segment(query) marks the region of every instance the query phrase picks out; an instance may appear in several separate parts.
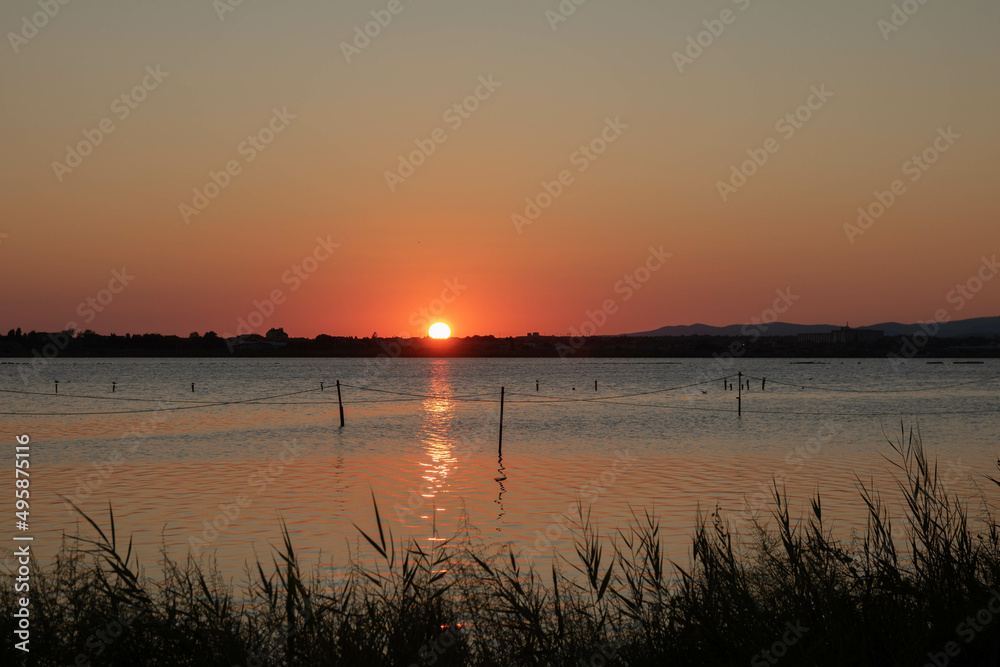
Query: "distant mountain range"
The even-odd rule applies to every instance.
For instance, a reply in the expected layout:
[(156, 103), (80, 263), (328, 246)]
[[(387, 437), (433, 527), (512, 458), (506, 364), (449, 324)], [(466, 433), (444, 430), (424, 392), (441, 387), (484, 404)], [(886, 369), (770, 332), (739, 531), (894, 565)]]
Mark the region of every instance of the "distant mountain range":
[[(754, 325), (731, 325), (719, 327), (702, 324), (667, 326), (651, 331), (623, 334), (629, 336), (693, 336), (697, 335), (730, 336), (747, 335)], [(938, 324), (939, 330), (937, 336), (955, 338), (977, 336), (991, 337), (1000, 335), (1000, 316), (959, 320)], [(840, 325), (808, 325), (778, 322), (765, 325), (755, 325), (761, 335), (768, 336), (794, 336), (801, 333), (827, 333), (840, 328)], [(904, 324), (893, 322), (888, 322), (866, 326), (852, 327), (859, 329), (881, 329), (888, 336), (912, 335), (926, 329), (917, 324)], [(924, 325), (929, 331), (933, 325)]]

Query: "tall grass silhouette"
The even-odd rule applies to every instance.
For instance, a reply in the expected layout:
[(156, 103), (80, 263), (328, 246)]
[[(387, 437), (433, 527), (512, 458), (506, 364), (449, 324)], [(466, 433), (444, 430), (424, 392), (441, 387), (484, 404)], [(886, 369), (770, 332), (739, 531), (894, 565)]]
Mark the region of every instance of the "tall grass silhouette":
[[(36, 572), (31, 593), (32, 652), (26, 656), (6, 641), (2, 664), (67, 665), (370, 665), (374, 666), (613, 665), (1000, 665), (1000, 535), (983, 487), (977, 513), (971, 516), (967, 501), (945, 489), (916, 432), (902, 430), (887, 459), (893, 468), (905, 515), (893, 518), (875, 487), (856, 480), (867, 515), (866, 530), (844, 542), (827, 526), (821, 496), (812, 497), (806, 517), (795, 519), (786, 491), (774, 484), (769, 517), (754, 519), (749, 535), (736, 535), (720, 510), (699, 518), (688, 564), (671, 563), (664, 555), (658, 519), (647, 512), (634, 512), (629, 526), (603, 536), (582, 506), (575, 521), (573, 553), (557, 557), (541, 571), (521, 558), (516, 548), (483, 542), (465, 520), (451, 539), (431, 541), (431, 547), (393, 537), (373, 500), (373, 524), (357, 527), (364, 549), (351, 555), (345, 573), (335, 576), (303, 571), (286, 526), (271, 562), (248, 565), (241, 586), (225, 581), (215, 564), (161, 557), (156, 580), (145, 575), (131, 547), (117, 538), (112, 511), (107, 529), (79, 511), (93, 535), (67, 538), (52, 564)], [(0, 588), (0, 605), (10, 638), (16, 599), (12, 572), (6, 572)], [(905, 539), (898, 543), (893, 536), (893, 520), (905, 522)], [(983, 486), (1000, 485), (996, 477), (982, 476)]]

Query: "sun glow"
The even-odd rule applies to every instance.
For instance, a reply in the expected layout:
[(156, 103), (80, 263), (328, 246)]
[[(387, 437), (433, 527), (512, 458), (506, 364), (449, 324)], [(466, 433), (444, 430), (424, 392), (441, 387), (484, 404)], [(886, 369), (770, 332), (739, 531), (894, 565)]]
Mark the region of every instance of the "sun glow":
[(442, 322), (438, 322), (431, 325), (428, 331), (429, 336), (436, 339), (446, 339), (450, 337), (451, 333), (450, 327), (446, 324)]

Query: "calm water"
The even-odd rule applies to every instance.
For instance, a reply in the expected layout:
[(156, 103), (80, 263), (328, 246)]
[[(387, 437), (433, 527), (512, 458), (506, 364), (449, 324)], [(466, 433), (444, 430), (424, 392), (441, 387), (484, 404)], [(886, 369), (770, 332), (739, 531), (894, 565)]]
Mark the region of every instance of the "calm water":
[[(359, 540), (352, 523), (373, 531), (372, 492), (393, 534), (428, 541), (451, 535), (464, 511), (480, 535), (544, 557), (572, 544), (567, 517), (579, 499), (589, 506), (603, 533), (627, 523), (631, 508), (657, 511), (671, 558), (685, 563), (697, 511), (721, 507), (742, 523), (774, 476), (786, 483), (801, 507), (818, 487), (842, 537), (863, 524), (854, 476), (893, 487), (883, 455), (891, 454), (882, 431), (898, 438), (900, 421), (919, 426), (927, 449), (940, 461), (943, 476), (956, 491), (972, 495), (971, 483), (996, 470), (1000, 429), (1000, 362), (976, 364), (909, 362), (897, 367), (884, 360), (744, 360), (728, 368), (713, 360), (256, 360), (68, 359), (52, 361), (39, 373), (24, 380), (25, 364), (0, 363), (0, 388), (44, 394), (1, 394), (0, 412), (60, 413), (32, 416), (0, 416), (4, 437), (12, 448), (15, 434), (31, 434), (31, 533), (42, 557), (55, 552), (63, 533), (76, 533), (78, 520), (59, 500), (60, 493), (106, 524), (110, 499), (120, 534), (132, 533), (146, 564), (154, 564), (161, 544), (180, 557), (194, 544), (233, 573), (255, 555), (270, 559), (271, 545), (280, 543), (280, 520), (284, 517), (302, 554), (343, 564), (345, 551)], [(722, 379), (671, 392), (652, 393), (737, 372), (768, 379), (764, 391), (756, 378), (743, 393), (743, 418), (736, 416), (736, 390), (724, 390)], [(500, 386), (506, 387), (502, 461), (496, 452)], [(343, 382), (347, 427), (340, 429), (335, 383)], [(241, 401), (316, 389), (254, 403), (200, 407), (198, 403)], [(71, 412), (120, 412), (159, 407), (184, 409), (123, 414), (66, 415)]]

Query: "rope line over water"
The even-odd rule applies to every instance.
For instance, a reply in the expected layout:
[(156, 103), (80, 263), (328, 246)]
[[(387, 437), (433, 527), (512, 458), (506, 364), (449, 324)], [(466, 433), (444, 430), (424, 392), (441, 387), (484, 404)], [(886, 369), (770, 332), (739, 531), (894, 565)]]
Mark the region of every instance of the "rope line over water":
[[(123, 396), (100, 396), (82, 395), (59, 393), (58, 394), (42, 392), (0, 389), (0, 393), (31, 395), (58, 398), (72, 398), (94, 400), (128, 401), (151, 402), (158, 402), (165, 401), (165, 399), (155, 398), (121, 397)], [(179, 403), (184, 403), (207, 404), (213, 402), (187, 399), (170, 399), (170, 402)]]
[[(725, 377), (720, 377), (712, 379), (689, 384), (644, 392), (615, 396), (588, 398), (567, 398), (539, 399), (523, 401), (508, 401), (514, 403), (538, 403), (561, 402), (587, 402), (604, 401), (613, 399), (652, 395), (674, 391), (718, 382), (725, 379)], [(510, 394), (524, 396), (533, 396), (529, 393), (509, 392)]]
[[(192, 405), (163, 407), (133, 410), (109, 411), (54, 412), (2, 412), (1, 415), (32, 416), (72, 416), (129, 414), (176, 411), (241, 404), (254, 403), (274, 398), (279, 398), (321, 391), (319, 388), (286, 393), (277, 395), (240, 400), (225, 401)], [(169, 404), (169, 400), (163, 399), (160, 401)]]
[[(488, 396), (495, 396), (496, 392), (486, 392), (474, 394), (452, 395), (439, 395), (396, 391), (359, 386), (341, 383), (341, 386), (365, 391), (420, 398), (425, 398), (447, 400), (464, 400), (466, 401), (479, 400), (479, 397)], [(494, 400), (482, 399), (486, 402), (499, 402), (495, 398)]]
[[(656, 390), (608, 396), (574, 397), (560, 397), (547, 394), (507, 391), (505, 395), (525, 397), (519, 400), (504, 399), (496, 391), (455, 395), (409, 392), (339, 383), (339, 387), (396, 397), (366, 400), (342, 400), (338, 394), (337, 400), (275, 401), (278, 399), (323, 392), (325, 381), (314, 388), (258, 397), (220, 401), (200, 401), (189, 399), (144, 398), (121, 396), (98, 396), (5, 389), (0, 389), (0, 393), (52, 398), (166, 403), (168, 406), (123, 410), (106, 410), (59, 412), (16, 411), (0, 412), (3, 416), (89, 416), (120, 415), (189, 410), (237, 405), (286, 406), (309, 405), (365, 405), (426, 400), (451, 401), (469, 403), (540, 405), (583, 403), (603, 403), (608, 405), (719, 413), (734, 413), (741, 415), (741, 405), (734, 409), (674, 404), (630, 402), (622, 399), (656, 395), (723, 382), (732, 390), (732, 385), (729, 381), (739, 375), (741, 382), (755, 380), (784, 386), (814, 389), (820, 391), (861, 394), (895, 394), (924, 392), (985, 383), (1000, 379), (1000, 375), (955, 383), (908, 389), (858, 389), (827, 387), (741, 374), (735, 374)], [(865, 412), (809, 411), (753, 409), (752, 414), (773, 415), (841, 416), (873, 417), (899, 413), (899, 409)], [(993, 414), (1000, 412), (1000, 407), (990, 409), (946, 411), (904, 411), (915, 416)]]
[[(747, 411), (751, 414), (794, 415), (807, 416), (846, 416), (873, 417), (900, 414), (916, 416), (931, 416), (935, 415), (942, 416), (968, 414), (991, 414), (1000, 413), (1000, 407), (989, 410), (951, 411), (937, 412), (920, 412), (906, 411), (902, 413), (897, 410), (874, 412), (829, 412), (760, 410)], [(738, 409), (711, 408), (650, 403), (643, 403), (608, 401), (609, 404), (636, 407), (699, 411), (736, 414)]]
[[(772, 378), (765, 378), (768, 383), (825, 391), (848, 393), (911, 393), (938, 390), (989, 382), (998, 379), (1000, 375), (951, 384), (905, 389), (858, 389), (826, 387), (821, 385), (814, 385), (776, 380)], [(764, 377), (746, 375), (742, 376), (747, 379), (765, 381)]]

